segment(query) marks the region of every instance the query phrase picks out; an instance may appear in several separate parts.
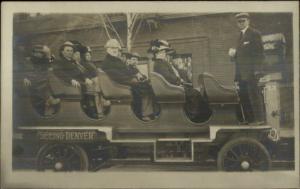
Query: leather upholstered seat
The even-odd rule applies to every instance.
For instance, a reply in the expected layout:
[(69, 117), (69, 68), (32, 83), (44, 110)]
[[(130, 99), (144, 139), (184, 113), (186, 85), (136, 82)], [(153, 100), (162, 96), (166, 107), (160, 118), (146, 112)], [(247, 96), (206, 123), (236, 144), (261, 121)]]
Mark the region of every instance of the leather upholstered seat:
[(61, 96), (65, 99), (81, 99), (81, 92), (80, 88), (76, 88), (71, 85), (71, 83), (69, 84), (66, 83), (60, 79), (51, 72), (49, 74), (49, 80), (51, 88), (54, 94), (55, 95), (60, 97)]
[(158, 103), (184, 103), (185, 101), (185, 92), (183, 87), (174, 85), (169, 83), (163, 76), (155, 72), (151, 72), (150, 75), (151, 75), (151, 79), (152, 87), (154, 91)]
[(132, 100), (132, 96), (130, 87), (127, 87), (129, 86), (119, 84), (110, 79), (108, 75), (103, 71), (101, 69), (97, 69), (99, 70), (99, 77), (98, 75), (101, 90), (105, 98), (109, 100)]
[(235, 87), (233, 86), (226, 86), (222, 85), (217, 81), (213, 75), (205, 72), (204, 73), (200, 75), (200, 76), (203, 81), (204, 87), (205, 87), (205, 91), (209, 101), (209, 103), (214, 104), (237, 104), (239, 103), (239, 99), (237, 91)]

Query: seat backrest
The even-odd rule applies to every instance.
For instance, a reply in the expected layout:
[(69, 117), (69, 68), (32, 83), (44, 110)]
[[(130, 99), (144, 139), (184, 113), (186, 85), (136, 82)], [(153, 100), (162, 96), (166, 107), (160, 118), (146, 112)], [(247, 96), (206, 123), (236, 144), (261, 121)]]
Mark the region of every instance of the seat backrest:
[(99, 68), (98, 69), (99, 73), (98, 76), (101, 90), (105, 98), (106, 98), (110, 100), (130, 100), (132, 99), (131, 90), (129, 86), (119, 84), (110, 79), (109, 77), (104, 71)]
[(14, 95), (16, 95), (24, 97), (30, 96), (29, 92), (28, 87), (25, 87), (24, 85), (24, 81), (23, 81), (26, 76), (26, 73), (20, 72), (14, 72), (13, 75), (13, 81)]
[(206, 94), (210, 104), (234, 104), (238, 103), (238, 97), (237, 92), (234, 86), (225, 86), (220, 84), (215, 78), (212, 74), (204, 72), (201, 76), (200, 78), (202, 78), (205, 89)]
[(154, 72), (154, 61), (153, 60), (149, 60), (148, 62), (149, 68), (149, 73)]
[(49, 75), (49, 80), (51, 88), (55, 96), (61, 96), (65, 99), (81, 99), (81, 90), (80, 88), (76, 88), (71, 85), (71, 83), (69, 84), (66, 83), (60, 79), (56, 76), (55, 76), (53, 72), (50, 72)]
[(286, 41), (284, 35), (281, 33), (274, 33), (276, 34), (271, 34), (262, 36), (263, 46), (264, 46), (265, 62), (268, 64), (279, 64), (284, 63), (285, 56), (286, 52)]
[(160, 103), (184, 103), (185, 101), (185, 92), (183, 87), (174, 85), (169, 83), (163, 76), (155, 72), (151, 72), (150, 74), (152, 86), (153, 89), (157, 100)]

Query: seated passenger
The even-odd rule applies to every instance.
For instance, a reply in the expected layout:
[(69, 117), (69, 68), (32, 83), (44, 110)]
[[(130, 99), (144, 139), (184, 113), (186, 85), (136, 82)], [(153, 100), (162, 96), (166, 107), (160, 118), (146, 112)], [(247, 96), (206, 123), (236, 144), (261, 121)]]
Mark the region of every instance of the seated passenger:
[(126, 53), (126, 63), (128, 67), (128, 69), (134, 71), (132, 72), (136, 72), (139, 76), (138, 77), (142, 79), (140, 80), (146, 80), (147, 78), (147, 76), (140, 72), (140, 71), (137, 67), (138, 64), (140, 59), (140, 55), (137, 53)]
[(163, 40), (158, 40), (154, 41), (151, 48), (154, 55), (154, 72), (156, 72), (160, 74), (170, 83), (174, 85), (181, 85), (183, 81), (175, 67), (172, 64), (172, 63), (169, 58), (168, 53), (172, 51), (172, 50), (167, 42)]
[(29, 87), (30, 93), (31, 98), (33, 105), (40, 114), (48, 116), (55, 113), (55, 108), (54, 106), (60, 103), (60, 99), (53, 97), (53, 93), (50, 86), (48, 72), (52, 58), (50, 50), (47, 46), (37, 45), (33, 49), (29, 62), (26, 65), (27, 70), (26, 78), (24, 78), (24, 85)]
[(78, 68), (78, 64), (74, 61), (73, 57), (74, 51), (74, 44), (69, 41), (67, 41), (60, 47), (59, 52), (60, 57), (61, 58), (56, 61), (55, 74), (63, 81), (67, 84), (77, 88), (79, 88), (84, 81), (84, 78)]
[[(142, 73), (137, 67), (138, 63), (139, 65), (140, 55), (137, 53), (124, 53), (126, 56), (126, 63), (127, 65), (129, 70), (133, 70), (132, 71), (137, 73), (141, 79), (141, 81), (145, 80), (146, 81), (148, 79), (147, 76)], [(140, 109), (141, 107), (141, 103), (142, 103), (140, 98), (135, 98), (135, 100), (133, 102), (133, 107), (134, 111), (137, 115), (141, 115), (142, 110)], [(152, 118), (159, 115), (160, 109), (158, 105), (154, 99), (153, 102), (153, 106), (154, 116), (153, 114)], [(139, 96), (137, 95), (133, 94), (133, 96)], [(134, 90), (133, 93), (135, 92)], [(153, 95), (154, 97), (154, 94)]]
[(188, 56), (186, 59), (187, 73), (187, 75), (189, 82), (192, 82), (192, 57)]
[(92, 54), (91, 48), (87, 46), (88, 47), (83, 47), (81, 55), (82, 59), (81, 63), (87, 70), (90, 74), (89, 75), (90, 80), (93, 82), (91, 85), (86, 85), (86, 89), (85, 93), (87, 98), (88, 104), (91, 108), (87, 108), (89, 109), (93, 109), (95, 108), (96, 109), (91, 111), (96, 115), (91, 116), (93, 117), (101, 118), (104, 116), (104, 112), (110, 105), (110, 101), (104, 99), (103, 94), (102, 96), (101, 91), (100, 84), (98, 78), (98, 72), (97, 68), (93, 62), (92, 61)]
[(120, 53), (121, 47), (119, 43), (116, 39), (111, 39), (107, 41), (105, 46), (107, 54), (105, 58), (100, 67), (111, 79), (120, 84), (131, 86), (132, 93), (135, 101), (141, 99), (141, 110), (140, 115), (137, 115), (139, 118), (145, 121), (150, 121), (153, 117), (153, 106), (152, 102), (154, 97), (152, 88), (147, 80), (144, 80), (142, 76), (138, 72), (136, 69), (132, 69), (126, 65), (126, 63), (122, 61), (119, 55)]
[[(68, 84), (70, 84), (76, 88), (80, 88), (83, 94), (86, 94), (87, 88), (93, 88), (93, 91), (98, 91), (95, 88), (99, 87), (99, 85), (95, 85), (91, 79), (97, 76), (97, 72), (90, 67), (88, 68), (81, 64), (81, 54), (84, 48), (79, 42), (75, 41), (72, 42), (68, 41), (63, 44), (60, 49), (60, 53), (61, 59), (57, 61), (57, 66), (55, 70), (56, 75)], [(94, 108), (89, 107), (88, 113), (94, 118), (103, 118), (103, 111), (99, 112), (94, 105)], [(89, 96), (86, 98), (90, 101), (94, 101), (94, 96)]]
[(180, 54), (176, 54), (173, 59), (174, 66), (178, 72), (180, 76), (183, 80), (185, 82), (189, 82), (187, 71), (187, 69), (184, 64), (183, 60)]
[(199, 92), (189, 85), (183, 85), (183, 80), (176, 69), (172, 64), (172, 63), (167, 61), (167, 53), (171, 50), (170, 46), (167, 41), (161, 40), (157, 40), (152, 42), (152, 46), (151, 48), (154, 55), (154, 72), (156, 72), (160, 74), (170, 83), (174, 85), (181, 86), (183, 86), (185, 90), (186, 98), (185, 110), (189, 117), (192, 121), (198, 122), (197, 120), (202, 118), (205, 117), (209, 117), (212, 113), (209, 107), (207, 100), (201, 96), (200, 92)]

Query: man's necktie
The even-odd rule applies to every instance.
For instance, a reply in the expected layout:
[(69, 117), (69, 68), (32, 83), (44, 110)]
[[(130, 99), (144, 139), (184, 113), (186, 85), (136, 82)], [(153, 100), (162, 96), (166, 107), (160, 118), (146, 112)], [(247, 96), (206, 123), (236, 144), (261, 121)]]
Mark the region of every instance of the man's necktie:
[(241, 41), (244, 35), (242, 31), (240, 33), (239, 41)]

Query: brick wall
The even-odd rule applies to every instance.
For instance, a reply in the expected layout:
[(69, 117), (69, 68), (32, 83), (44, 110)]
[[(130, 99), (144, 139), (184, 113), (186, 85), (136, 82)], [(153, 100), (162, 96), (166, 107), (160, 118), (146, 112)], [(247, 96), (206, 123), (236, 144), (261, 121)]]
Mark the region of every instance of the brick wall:
[[(196, 17), (162, 20), (159, 22), (159, 26), (157, 30), (150, 30), (145, 24), (140, 30), (133, 45), (133, 50), (145, 55), (150, 40), (155, 39), (165, 39), (170, 41), (171, 45), (181, 53), (185, 53), (189, 52), (193, 54), (193, 69), (199, 72), (209, 72), (215, 75), (218, 80), (223, 84), (232, 84), (234, 75), (234, 65), (231, 63), (227, 54), (229, 48), (235, 46), (238, 36), (238, 32), (233, 14), (215, 14), (203, 15)], [(103, 28), (96, 25), (101, 22), (100, 16), (88, 15), (77, 16), (49, 17), (39, 21), (40, 28), (49, 32), (30, 35), (31, 31), (36, 32), (33, 22), (26, 22), (15, 24), (15, 34), (26, 39), (30, 43), (43, 43), (48, 45), (53, 49), (57, 49), (66, 40), (77, 40), (91, 46), (94, 51), (93, 56), (95, 60), (101, 60), (105, 53), (103, 47), (107, 37)], [(278, 14), (252, 14), (252, 24), (264, 34), (283, 32), (286, 37), (288, 60), (291, 66), (292, 60), (292, 33), (291, 14), (284, 13)], [(124, 43), (126, 43), (126, 33), (125, 24), (118, 21), (115, 25)], [(74, 29), (64, 31), (60, 31), (60, 29), (70, 27)], [(53, 51), (56, 55), (58, 51)], [(290, 66), (290, 72), (293, 71)]]

